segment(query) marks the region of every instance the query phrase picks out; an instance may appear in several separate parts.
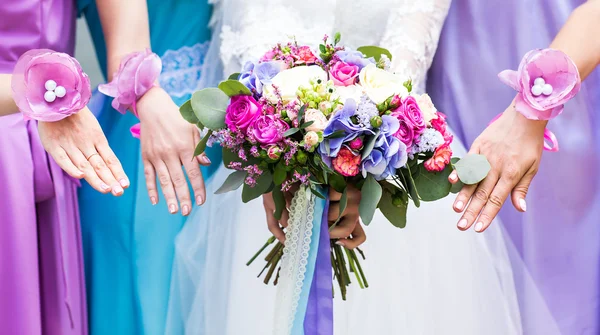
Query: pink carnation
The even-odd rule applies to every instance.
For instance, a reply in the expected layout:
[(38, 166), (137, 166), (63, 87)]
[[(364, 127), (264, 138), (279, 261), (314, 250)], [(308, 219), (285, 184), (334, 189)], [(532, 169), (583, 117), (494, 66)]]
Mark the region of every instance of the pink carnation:
[(332, 164), (335, 171), (346, 177), (355, 176), (359, 173), (359, 168), (361, 161), (361, 156), (352, 152), (351, 150), (346, 147), (342, 147), (339, 152), (337, 157), (332, 160)]
[(451, 160), (452, 152), (451, 148), (450, 148), (449, 144), (444, 144), (436, 149), (434, 153), (433, 157), (424, 162), (424, 166), (426, 170), (439, 172), (444, 170), (447, 164), (449, 164)]

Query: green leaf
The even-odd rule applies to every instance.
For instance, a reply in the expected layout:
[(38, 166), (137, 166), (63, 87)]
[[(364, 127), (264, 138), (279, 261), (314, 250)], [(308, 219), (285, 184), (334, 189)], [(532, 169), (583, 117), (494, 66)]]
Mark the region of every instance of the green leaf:
[(374, 135), (369, 137), (364, 147), (362, 155), (361, 160), (363, 160), (369, 156), (373, 149), (377, 138), (380, 133), (380, 129), (379, 131), (378, 129)]
[(334, 36), (334, 45), (336, 45), (340, 42), (341, 38), (341, 34), (338, 32), (336, 32)]
[(306, 122), (301, 125), (300, 125), (299, 129), (304, 129), (312, 125), (315, 121), (308, 121), (310, 122)]
[(359, 206), (359, 210), (360, 216), (362, 220), (365, 225), (369, 225), (373, 218), (375, 211), (380, 200), (382, 195), (382, 190), (381, 186), (374, 178), (370, 173), (366, 179), (364, 184), (361, 190), (361, 200)]
[(223, 93), (220, 89), (214, 88), (208, 88), (195, 92), (192, 97), (191, 102), (192, 107), (196, 116), (201, 123), (208, 128), (214, 130), (218, 130), (225, 127), (225, 115), (227, 107), (229, 104), (229, 97)]
[(268, 191), (272, 184), (272, 176), (270, 171), (266, 170), (257, 178), (255, 187), (251, 187), (245, 183), (242, 192), (242, 200), (245, 204), (259, 197)]
[(227, 79), (229, 80), (222, 81), (218, 86), (218, 88), (230, 97), (241, 95), (252, 95), (251, 91), (244, 85), (240, 82), (236, 80), (235, 80)]
[(247, 175), (247, 172), (242, 170), (243, 171), (235, 171), (228, 176), (225, 181), (222, 185), (214, 194), (221, 194), (236, 190), (237, 189), (244, 184), (244, 181)]
[(242, 167), (244, 167), (255, 164), (259, 164), (260, 160), (250, 155), (247, 155), (247, 161), (243, 161), (237, 154), (228, 149), (224, 147), (223, 146), (222, 153), (223, 164), (226, 168), (227, 167), (233, 162), (237, 162), (241, 163)]
[(322, 199), (326, 199), (324, 195), (322, 194), (317, 190), (311, 187), (310, 188), (311, 193), (312, 193), (316, 196)]
[(325, 137), (328, 139), (332, 139), (344, 137), (346, 134), (344, 130), (337, 130), (339, 131), (335, 131), (335, 132), (328, 136)]
[(299, 110), (299, 111), (297, 115), (297, 120), (300, 121), (301, 121), (307, 108), (307, 105), (303, 105)]
[(464, 184), (471, 185), (476, 184), (483, 180), (487, 175), (491, 168), (490, 164), (484, 155), (477, 154), (468, 154), (459, 161), (453, 165), (456, 170), (459, 178)]
[(276, 208), (274, 215), (277, 220), (281, 219), (282, 212), (286, 205), (286, 202), (283, 193), (279, 187), (275, 187), (272, 192), (272, 194)]
[(286, 178), (287, 178), (287, 174), (286, 167), (283, 161), (284, 160), (280, 160), (278, 164), (275, 167), (273, 177), (273, 182), (277, 185), (282, 185)]
[(194, 124), (198, 124), (200, 122), (194, 113), (193, 107), (192, 109), (191, 99), (187, 100), (184, 104), (180, 106), (179, 110), (183, 118), (190, 123)]
[(415, 182), (412, 175), (411, 170), (410, 164), (407, 164), (405, 169), (401, 169), (401, 171), (405, 185), (410, 196), (414, 203), (417, 208), (420, 206), (420, 199), (419, 194), (415, 185)]
[(460, 180), (451, 186), (450, 193), (456, 194), (459, 193), (464, 186), (466, 184), (462, 183)]
[(347, 186), (342, 193), (342, 195), (339, 202), (339, 214), (334, 224), (335, 226), (339, 222), (342, 217), (342, 215), (345, 210), (347, 206)]
[(296, 133), (301, 129), (298, 128), (292, 128), (288, 129), (286, 132), (285, 131), (283, 135), (284, 137), (288, 137)]
[(212, 134), (212, 130), (209, 130), (207, 133), (201, 140), (198, 144), (194, 152), (194, 157), (201, 155), (205, 150), (207, 145), (207, 142), (209, 138)]
[(361, 52), (367, 57), (373, 57), (378, 62), (383, 54), (385, 54), (391, 61), (392, 57), (392, 56), (390, 52), (386, 49), (376, 46), (364, 46), (357, 49), (357, 50)]
[(423, 165), (419, 165), (418, 170), (418, 174), (414, 180), (418, 193), (422, 201), (435, 201), (444, 198), (449, 194), (452, 184), (448, 181), (448, 177), (452, 171), (452, 167), (448, 166), (441, 172), (436, 172), (428, 171)]
[(321, 44), (320, 43), (319, 48), (320, 52), (322, 53), (326, 53), (326, 49), (325, 45)]
[(337, 173), (333, 173), (329, 179), (330, 183), (330, 186), (334, 188), (336, 191), (341, 193), (345, 191), (346, 186), (346, 182), (343, 176), (342, 176)]
[(231, 74), (228, 78), (230, 80), (238, 80), (241, 74), (239, 73), (235, 73)]
[(378, 207), (384, 216), (388, 219), (390, 223), (396, 227), (401, 228), (405, 228), (407, 220), (406, 221), (407, 211), (407, 203), (403, 203), (399, 206), (394, 206), (393, 201), (392, 195), (386, 188), (379, 202)]

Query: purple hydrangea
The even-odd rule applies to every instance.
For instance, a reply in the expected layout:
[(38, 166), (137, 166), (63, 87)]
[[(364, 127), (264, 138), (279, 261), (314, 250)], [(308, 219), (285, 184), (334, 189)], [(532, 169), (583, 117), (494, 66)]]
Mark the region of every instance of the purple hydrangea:
[(352, 50), (340, 50), (334, 54), (342, 61), (346, 63), (358, 66), (360, 70), (366, 66), (370, 64), (374, 64), (376, 63), (374, 58), (365, 58), (361, 52)]

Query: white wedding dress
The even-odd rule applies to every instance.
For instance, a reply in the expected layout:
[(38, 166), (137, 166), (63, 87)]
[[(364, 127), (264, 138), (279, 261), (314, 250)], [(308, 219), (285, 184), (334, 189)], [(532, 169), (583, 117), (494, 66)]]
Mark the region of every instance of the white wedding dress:
[[(551, 317), (547, 316), (548, 329), (524, 331), (520, 317), (520, 308), (517, 293), (537, 297), (536, 290), (506, 237), (498, 220), (483, 234), (459, 231), (455, 225), (461, 216), (452, 210), (453, 197), (409, 209), (407, 228), (396, 229), (378, 212), (370, 226), (366, 227), (367, 241), (362, 248), (368, 259), (362, 262), (370, 287), (361, 291), (356, 283), (352, 284), (346, 302), (336, 297), (334, 307), (335, 334), (474, 335), (558, 334)], [(169, 316), (169, 333), (200, 335), (273, 334), (276, 288), (264, 285), (256, 276), (264, 264), (260, 259), (248, 268), (245, 264), (270, 235), (265, 220), (265, 213), (260, 199), (242, 205), (240, 191), (216, 196), (212, 194), (231, 171), (221, 167), (207, 186), (208, 201), (203, 207), (195, 211), (178, 238)], [(428, 68), (432, 61), (450, 0), (310, 0), (306, 1), (266, 0), (243, 1), (218, 0), (215, 21), (218, 39), (213, 42), (213, 57), (220, 57), (224, 68), (223, 76), (239, 71), (246, 60), (260, 57), (270, 46), (293, 37), (301, 44), (317, 45), (325, 33), (342, 32), (342, 44), (347, 46), (376, 45), (388, 48), (393, 54), (392, 68), (397, 74), (412, 78), (416, 92), (423, 92)], [(456, 138), (452, 147), (456, 157), (465, 154), (465, 147)], [(545, 309), (542, 299), (528, 299), (539, 302), (535, 308)]]

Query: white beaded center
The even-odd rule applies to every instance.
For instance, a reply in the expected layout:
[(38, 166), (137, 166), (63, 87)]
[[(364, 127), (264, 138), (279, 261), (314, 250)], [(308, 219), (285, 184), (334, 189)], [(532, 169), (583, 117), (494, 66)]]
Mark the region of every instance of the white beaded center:
[(543, 94), (543, 95), (547, 96), (551, 95), (553, 91), (553, 87), (549, 84), (548, 85), (542, 77), (539, 77), (534, 80), (534, 84), (531, 88), (531, 93), (535, 96), (539, 96)]
[(44, 99), (49, 103), (55, 102), (56, 98), (61, 98), (65, 96), (66, 94), (66, 89), (62, 86), (58, 86), (57, 83), (53, 80), (50, 80), (46, 81), (45, 86), (46, 91), (44, 95)]

